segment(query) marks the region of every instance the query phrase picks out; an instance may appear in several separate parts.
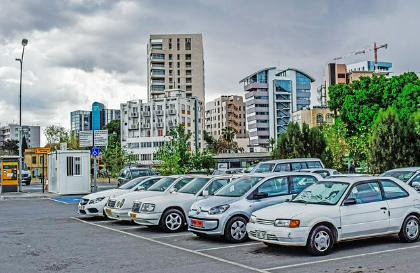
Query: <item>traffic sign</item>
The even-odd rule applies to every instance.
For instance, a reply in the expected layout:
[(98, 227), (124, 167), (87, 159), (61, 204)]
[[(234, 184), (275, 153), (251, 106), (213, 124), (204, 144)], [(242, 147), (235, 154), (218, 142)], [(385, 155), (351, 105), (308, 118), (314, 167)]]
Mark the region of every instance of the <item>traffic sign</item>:
[(35, 153), (38, 154), (48, 154), (50, 152), (50, 148), (35, 148)]
[(80, 131), (79, 134), (79, 147), (89, 147), (93, 146), (93, 131)]
[(94, 130), (94, 145), (97, 146), (107, 146), (108, 144), (108, 130)]
[(97, 157), (99, 154), (99, 148), (92, 148), (92, 155), (93, 157)]

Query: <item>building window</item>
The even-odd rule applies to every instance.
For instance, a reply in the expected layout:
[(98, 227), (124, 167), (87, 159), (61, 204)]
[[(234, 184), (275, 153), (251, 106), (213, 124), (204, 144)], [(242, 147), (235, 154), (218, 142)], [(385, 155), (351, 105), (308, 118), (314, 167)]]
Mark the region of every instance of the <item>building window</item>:
[(37, 159), (36, 161), (36, 156), (32, 156), (32, 164), (36, 164), (36, 163)]
[(67, 157), (67, 176), (80, 176), (81, 174), (81, 157)]
[(180, 50), (180, 42), (178, 37), (177, 42), (177, 50)]
[(186, 54), (185, 56), (186, 60), (192, 60), (191, 54)]
[(186, 70), (186, 75), (188, 76), (192, 75), (192, 71), (190, 70)]
[(173, 58), (172, 54), (169, 54), (169, 60), (173, 60)]
[(192, 83), (192, 78), (186, 78), (186, 83)]
[(185, 50), (191, 50), (191, 38), (185, 38)]
[(338, 78), (345, 78), (345, 74), (341, 73), (339, 73), (338, 76)]
[(323, 115), (319, 113), (318, 115), (317, 113), (316, 119), (317, 125), (321, 125), (324, 121), (323, 119)]
[(170, 37), (169, 42), (169, 49), (172, 49), (172, 40)]
[(177, 70), (177, 75), (180, 76), (180, 70)]
[(191, 67), (191, 62), (186, 62), (185, 65), (186, 68), (191, 68), (192, 66)]
[(163, 130), (158, 130), (158, 136), (163, 136)]
[(151, 56), (153, 60), (156, 59), (164, 59), (164, 54), (161, 54), (153, 53), (152, 56)]
[(186, 91), (192, 91), (192, 86), (191, 85), (187, 85), (186, 87)]

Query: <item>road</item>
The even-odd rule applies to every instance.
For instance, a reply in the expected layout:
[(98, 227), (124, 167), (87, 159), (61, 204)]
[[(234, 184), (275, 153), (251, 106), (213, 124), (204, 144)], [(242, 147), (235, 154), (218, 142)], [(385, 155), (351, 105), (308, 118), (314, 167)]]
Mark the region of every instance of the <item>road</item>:
[(203, 273), (228, 272), (312, 272), (356, 273), (367, 272), (417, 272), (420, 265), (418, 257), (420, 242), (409, 244), (401, 243), (397, 236), (392, 236), (337, 244), (330, 255), (323, 257), (310, 256), (303, 248), (282, 247), (270, 248), (261, 243), (252, 241), (241, 244), (230, 244), (221, 239), (207, 238), (200, 238), (186, 231), (181, 233), (173, 234), (164, 233), (157, 229), (152, 229), (134, 224), (76, 215), (77, 204), (58, 202), (46, 199), (32, 199), (30, 200), (14, 200), (0, 201), (0, 231), (1, 253), (0, 258), (1, 272), (167, 272), (197, 272)]

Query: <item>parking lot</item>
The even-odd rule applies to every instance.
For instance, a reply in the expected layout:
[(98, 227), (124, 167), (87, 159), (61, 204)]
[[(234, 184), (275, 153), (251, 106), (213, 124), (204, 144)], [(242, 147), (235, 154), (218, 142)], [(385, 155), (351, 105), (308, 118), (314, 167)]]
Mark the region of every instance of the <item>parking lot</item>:
[(38, 199), (36, 200), (9, 200), (0, 202), (0, 233), (1, 247), (0, 264), (3, 272), (77, 272), (81, 271), (106, 272), (270, 272), (417, 272), (420, 243), (408, 244), (401, 243), (397, 237), (391, 236), (337, 244), (330, 255), (322, 257), (314, 257), (309, 255), (304, 248), (278, 247), (270, 248), (261, 243), (250, 241), (240, 244), (231, 244), (221, 239), (198, 237), (186, 231), (174, 234), (164, 233), (160, 230), (123, 222), (76, 215), (77, 204), (71, 201)]

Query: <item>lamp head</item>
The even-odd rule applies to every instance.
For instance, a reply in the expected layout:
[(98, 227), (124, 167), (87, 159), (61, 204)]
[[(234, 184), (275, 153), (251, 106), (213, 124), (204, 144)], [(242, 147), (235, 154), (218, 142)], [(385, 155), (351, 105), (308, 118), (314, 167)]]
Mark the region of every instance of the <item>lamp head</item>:
[(28, 44), (28, 40), (26, 39), (22, 39), (22, 45), (25, 46)]

